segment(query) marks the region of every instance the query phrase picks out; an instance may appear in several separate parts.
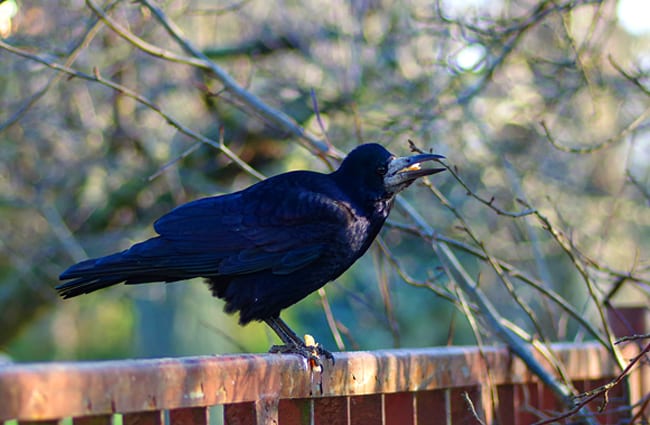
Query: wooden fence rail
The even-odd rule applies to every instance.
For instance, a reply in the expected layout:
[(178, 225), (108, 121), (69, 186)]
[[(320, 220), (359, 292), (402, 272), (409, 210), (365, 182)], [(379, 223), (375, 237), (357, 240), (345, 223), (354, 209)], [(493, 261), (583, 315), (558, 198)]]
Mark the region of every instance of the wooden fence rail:
[[(25, 423), (53, 424), (64, 418), (73, 418), (73, 424), (109, 424), (114, 422), (116, 414), (122, 414), (122, 424), (207, 424), (209, 406), (222, 405), (226, 424), (399, 424), (477, 424), (479, 417), (484, 423), (513, 424), (529, 424), (566, 410), (525, 366), (502, 347), (442, 347), (435, 348), (336, 353), (336, 365), (327, 364), (323, 374), (310, 371), (305, 361), (295, 356), (278, 354), (222, 356), (89, 362), (0, 365), (0, 423), (10, 420)], [(607, 383), (620, 373), (604, 348), (594, 343), (564, 343), (551, 346), (578, 392), (592, 389)], [(616, 423), (629, 416), (630, 401), (646, 399), (650, 383), (650, 369), (647, 364), (636, 369), (631, 386), (630, 400), (623, 384), (609, 391), (604, 411), (596, 416), (602, 424)], [(604, 400), (600, 397), (589, 406), (595, 413)]]
[[(328, 367), (322, 375), (310, 372), (305, 362), (294, 356), (270, 355), (212, 356), (172, 359), (9, 365), (0, 368), (0, 420), (18, 419), (22, 423), (41, 421), (56, 423), (59, 418), (74, 417), (77, 424), (109, 424), (113, 413), (122, 413), (125, 424), (195, 424), (208, 423), (208, 406), (224, 405), (225, 422), (235, 424), (274, 423), (288, 424), (309, 423), (312, 416), (316, 424), (372, 424), (477, 423), (469, 407), (470, 399), (478, 416), (491, 423), (496, 418), (500, 424), (528, 424), (538, 419), (536, 411), (552, 414), (563, 409), (521, 362), (510, 355), (505, 349), (485, 348), (482, 353), (476, 348), (438, 348), (342, 353), (336, 355), (336, 366)], [(588, 390), (604, 384), (619, 373), (605, 350), (595, 344), (558, 344), (553, 347), (578, 390)], [(604, 423), (610, 423), (616, 407), (627, 404), (621, 386), (610, 393)], [(496, 389), (499, 401), (495, 407), (491, 404), (488, 382)]]

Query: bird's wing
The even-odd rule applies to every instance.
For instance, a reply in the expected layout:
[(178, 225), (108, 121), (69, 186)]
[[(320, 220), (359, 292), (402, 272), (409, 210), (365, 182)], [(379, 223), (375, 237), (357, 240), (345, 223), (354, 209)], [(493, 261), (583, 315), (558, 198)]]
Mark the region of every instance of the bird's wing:
[(322, 194), (295, 188), (279, 187), (273, 188), (269, 185), (263, 190), (239, 192), (228, 195), (197, 200), (179, 207), (159, 219), (153, 226), (163, 239), (169, 241), (179, 255), (177, 259), (181, 267), (185, 257), (191, 270), (199, 274), (231, 275), (252, 273), (268, 269), (277, 274), (288, 274), (309, 264), (320, 257), (340, 231), (349, 221), (349, 211), (338, 202)]

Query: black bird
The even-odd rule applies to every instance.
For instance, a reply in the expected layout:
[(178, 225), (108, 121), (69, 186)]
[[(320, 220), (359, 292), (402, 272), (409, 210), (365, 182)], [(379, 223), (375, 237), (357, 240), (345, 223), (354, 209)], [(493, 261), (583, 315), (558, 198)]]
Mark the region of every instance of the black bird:
[(98, 290), (118, 283), (133, 284), (176, 281), (198, 277), (205, 277), (213, 295), (225, 301), (225, 311), (229, 313), (239, 312), (239, 323), (244, 325), (253, 320), (264, 321), (274, 330), (285, 345), (273, 347), (272, 351), (293, 352), (318, 361), (318, 354), (332, 355), (318, 346), (307, 346), (279, 317), (280, 312), (339, 276), (366, 252), (386, 220), (396, 194), (407, 187), (418, 178), (440, 172), (445, 168), (420, 168), (422, 163), (444, 157), (433, 154), (421, 154), (397, 158), (379, 144), (364, 144), (353, 150), (336, 171), (326, 174), (308, 171), (294, 171), (274, 176), (235, 193), (199, 199), (177, 207), (153, 223), (158, 235), (118, 253), (99, 258), (86, 260), (72, 266), (61, 274), (60, 280), (72, 280), (55, 287), (64, 299)]

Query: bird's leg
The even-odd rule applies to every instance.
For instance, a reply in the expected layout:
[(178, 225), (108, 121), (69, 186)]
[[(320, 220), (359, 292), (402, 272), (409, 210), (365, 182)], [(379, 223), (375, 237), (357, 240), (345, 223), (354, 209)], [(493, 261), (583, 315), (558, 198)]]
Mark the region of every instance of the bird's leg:
[(265, 318), (265, 322), (269, 325), (282, 341), (285, 345), (275, 345), (271, 347), (270, 352), (279, 353), (293, 353), (301, 355), (318, 366), (322, 366), (319, 356), (324, 356), (334, 363), (334, 359), (333, 355), (318, 344), (314, 342), (308, 345), (279, 317)]
[(287, 326), (283, 326), (278, 322), (284, 323), (278, 318), (268, 318), (264, 320), (270, 328), (275, 332), (285, 345), (290, 346), (300, 345), (304, 345), (303, 341)]
[[(307, 335), (304, 341), (299, 338), (295, 333), (280, 317), (276, 318), (278, 324), (283, 330), (287, 334), (291, 335), (291, 338), (296, 340), (303, 344), (308, 348), (316, 351), (318, 355), (324, 356), (330, 360), (334, 363), (334, 359), (333, 355), (329, 351), (325, 349), (319, 344), (309, 335)], [(310, 337), (308, 341), (307, 336)]]

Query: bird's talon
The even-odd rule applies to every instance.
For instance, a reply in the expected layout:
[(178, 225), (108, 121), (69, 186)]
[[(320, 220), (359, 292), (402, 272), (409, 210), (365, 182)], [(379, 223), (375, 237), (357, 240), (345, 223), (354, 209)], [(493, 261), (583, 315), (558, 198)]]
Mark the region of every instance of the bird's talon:
[(333, 366), (335, 364), (335, 360), (333, 354), (329, 351), (323, 348), (319, 345), (315, 345), (317, 346), (313, 347), (319, 358), (324, 357), (332, 362)]
[(270, 353), (288, 354), (296, 354), (301, 356), (306, 359), (311, 369), (317, 371), (323, 371), (323, 363), (321, 357), (325, 357), (334, 364), (334, 357), (330, 352), (322, 348), (319, 344), (313, 345), (295, 345), (286, 344), (282, 345), (272, 345), (269, 350)]
[(334, 358), (331, 352), (325, 349), (317, 342), (315, 340), (311, 335), (305, 333), (304, 339), (306, 347), (316, 356), (319, 357), (323, 356), (329, 360), (334, 364), (335, 362)]

